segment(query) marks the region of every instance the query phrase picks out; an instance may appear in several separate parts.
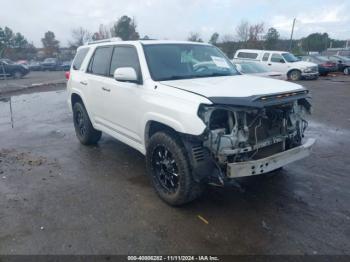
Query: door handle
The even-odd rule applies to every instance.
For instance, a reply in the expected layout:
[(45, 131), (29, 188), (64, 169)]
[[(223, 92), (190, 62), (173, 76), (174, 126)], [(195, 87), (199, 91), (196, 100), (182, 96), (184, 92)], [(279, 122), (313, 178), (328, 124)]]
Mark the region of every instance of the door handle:
[(107, 88), (103, 87), (102, 86), (102, 90), (108, 92), (112, 91), (111, 90)]
[(89, 84), (85, 81), (80, 81), (80, 85), (81, 84), (85, 86)]
[(270, 66), (273, 64), (269, 63), (267, 64)]

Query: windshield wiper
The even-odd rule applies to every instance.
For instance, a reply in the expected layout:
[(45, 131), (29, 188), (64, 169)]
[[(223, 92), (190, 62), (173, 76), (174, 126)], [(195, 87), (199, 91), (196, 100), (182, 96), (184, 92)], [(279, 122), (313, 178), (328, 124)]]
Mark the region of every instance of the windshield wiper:
[(166, 77), (158, 79), (158, 81), (162, 81), (175, 80), (187, 79), (197, 77), (194, 75), (174, 75), (172, 76)]
[(196, 75), (195, 77), (201, 78), (212, 77), (226, 76), (230, 76), (232, 74), (222, 73), (211, 73), (213, 74), (201, 75)]

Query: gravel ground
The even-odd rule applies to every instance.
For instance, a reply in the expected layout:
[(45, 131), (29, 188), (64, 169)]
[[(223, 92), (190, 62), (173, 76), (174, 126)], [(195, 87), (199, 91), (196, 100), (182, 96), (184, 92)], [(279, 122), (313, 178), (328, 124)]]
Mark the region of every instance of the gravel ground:
[(57, 85), (64, 84), (66, 81), (65, 76), (63, 71), (56, 71), (50, 72), (52, 71), (45, 72), (37, 71), (33, 71), (28, 74), (21, 79), (14, 79), (10, 78), (6, 80), (0, 78), (0, 94), (7, 92), (12, 92), (29, 88), (37, 87), (42, 86), (49, 87), (53, 87)]

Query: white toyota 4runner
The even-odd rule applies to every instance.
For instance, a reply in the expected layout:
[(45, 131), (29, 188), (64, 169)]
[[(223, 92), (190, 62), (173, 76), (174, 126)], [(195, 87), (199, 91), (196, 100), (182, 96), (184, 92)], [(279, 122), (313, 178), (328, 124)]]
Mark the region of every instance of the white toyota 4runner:
[(104, 132), (136, 149), (146, 156), (146, 164), (154, 187), (160, 198), (171, 205), (181, 205), (198, 197), (203, 191), (206, 184), (226, 185), (235, 178), (266, 173), (308, 156), (315, 140), (310, 138), (304, 144), (302, 140), (307, 124), (304, 115), (310, 111), (308, 90), (299, 85), (283, 81), (244, 75), (240, 75), (225, 55), (217, 48), (208, 44), (168, 41), (122, 41), (106, 40), (79, 47), (71, 69), (67, 86), (69, 94), (68, 103), (73, 112), (73, 118), (76, 134), (81, 143), (87, 145), (97, 143)]

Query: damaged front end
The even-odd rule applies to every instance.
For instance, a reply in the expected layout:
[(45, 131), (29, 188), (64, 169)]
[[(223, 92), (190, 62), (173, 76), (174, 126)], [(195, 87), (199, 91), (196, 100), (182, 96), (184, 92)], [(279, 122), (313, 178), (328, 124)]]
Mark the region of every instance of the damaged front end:
[(201, 105), (199, 109), (198, 114), (205, 124), (207, 129), (199, 139), (202, 142), (192, 144), (191, 150), (194, 163), (194, 171), (197, 178), (202, 179), (209, 179), (209, 183), (215, 180), (222, 184), (228, 179), (238, 177), (261, 174), (272, 171), (285, 165), (308, 156), (314, 141), (309, 141), (302, 145), (302, 140), (308, 123), (305, 119), (305, 115), (310, 112), (311, 106), (307, 99), (307, 93), (303, 90), (304, 94), (295, 93), (295, 98), (292, 94), (269, 97), (254, 97), (251, 102), (239, 105), (222, 104), (206, 105)]

